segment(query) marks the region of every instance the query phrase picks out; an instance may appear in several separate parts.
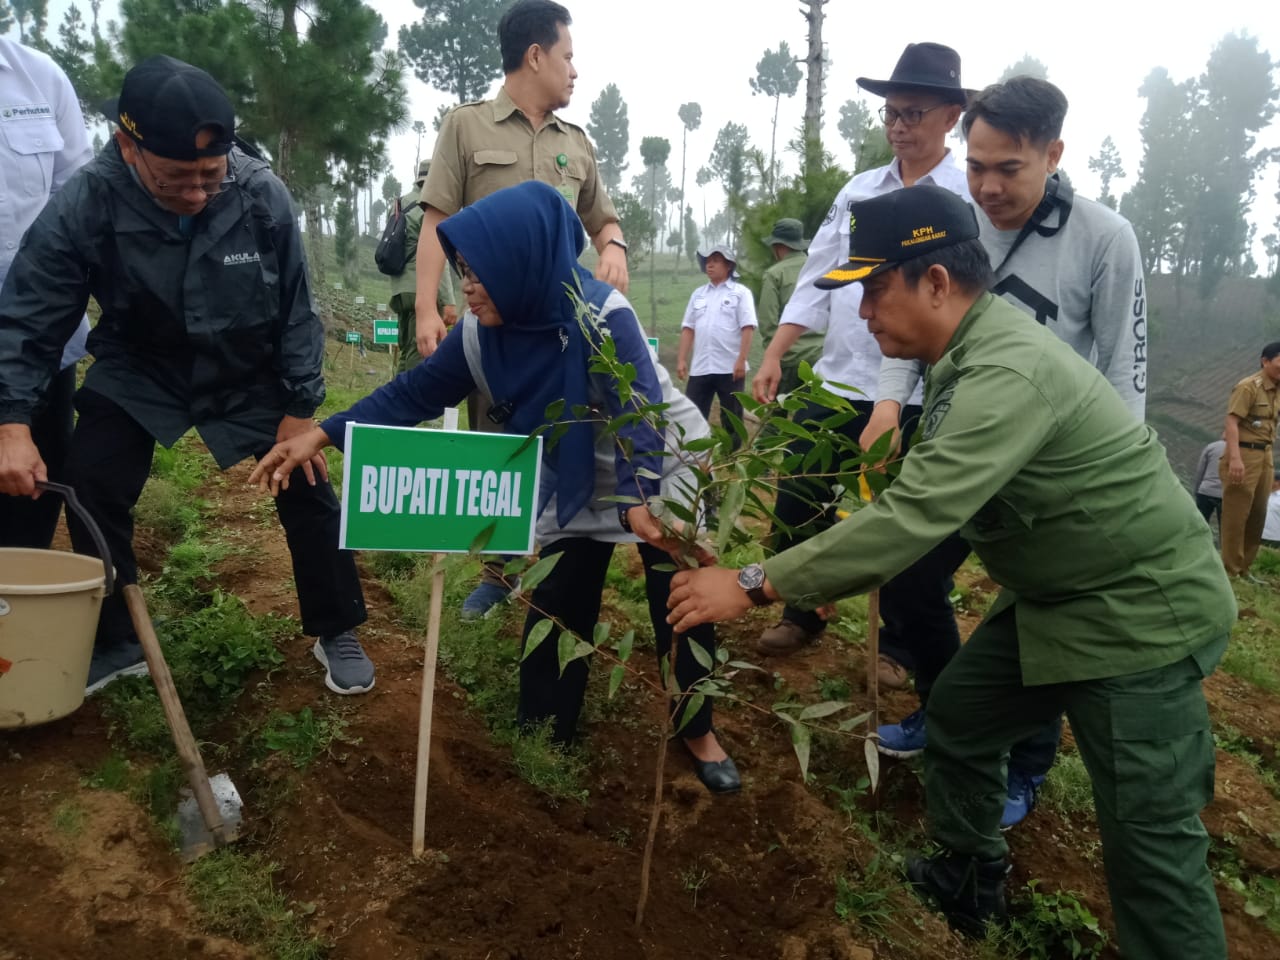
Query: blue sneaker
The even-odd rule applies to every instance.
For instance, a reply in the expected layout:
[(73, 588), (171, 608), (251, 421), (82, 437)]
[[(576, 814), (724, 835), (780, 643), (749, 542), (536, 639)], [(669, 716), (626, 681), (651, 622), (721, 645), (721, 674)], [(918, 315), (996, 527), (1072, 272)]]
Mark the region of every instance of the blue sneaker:
[(1021, 771), (1011, 768), (1008, 773), (1007, 797), (1000, 823), (1000, 831), (1006, 831), (1023, 821), (1035, 806), (1038, 792), (1046, 778), (1042, 775), (1029, 775)]
[(507, 586), (486, 581), (481, 581), (465, 599), (461, 608), (461, 620), (475, 620), (483, 618), (495, 607), (499, 604), (506, 601), (513, 593), (513, 588)]
[(877, 742), (877, 748), (880, 753), (897, 758), (909, 758), (922, 753), (926, 745), (925, 710), (921, 707), (897, 724), (882, 725), (878, 727), (879, 738)]

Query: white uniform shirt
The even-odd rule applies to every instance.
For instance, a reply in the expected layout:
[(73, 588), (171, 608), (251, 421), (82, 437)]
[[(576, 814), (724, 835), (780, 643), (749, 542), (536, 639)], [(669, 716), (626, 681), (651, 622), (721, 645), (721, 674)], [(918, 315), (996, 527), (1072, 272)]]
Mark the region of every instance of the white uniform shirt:
[[(0, 284), (6, 277), (23, 236), (49, 199), (67, 180), (73, 172), (92, 158), (92, 150), (76, 94), (65, 74), (47, 55), (0, 37)], [(64, 368), (84, 356), (88, 324), (87, 317), (65, 348), (61, 364)]]
[[(794, 324), (825, 333), (823, 355), (813, 370), (832, 392), (853, 399), (876, 401), (881, 353), (877, 343), (858, 314), (863, 286), (858, 282), (833, 290), (821, 290), (812, 284), (825, 273), (849, 259), (849, 205), (905, 187), (897, 158), (892, 163), (854, 176), (839, 193), (812, 241), (794, 292), (780, 319), (781, 324)], [(965, 172), (949, 149), (937, 166), (915, 182), (943, 187), (971, 202)], [(921, 389), (917, 386), (909, 402), (921, 404)], [(857, 388), (862, 394), (838, 387), (835, 383)]]
[(1270, 541), (1280, 541), (1280, 491), (1273, 491), (1269, 497), (1267, 514), (1265, 519), (1262, 539)]
[(694, 333), (693, 355), (690, 365), (690, 376), (713, 374), (732, 374), (741, 350), (741, 330), (758, 326), (753, 298), (750, 289), (730, 278), (720, 285), (708, 283), (696, 289), (692, 294), (682, 322), (682, 328), (692, 329)]

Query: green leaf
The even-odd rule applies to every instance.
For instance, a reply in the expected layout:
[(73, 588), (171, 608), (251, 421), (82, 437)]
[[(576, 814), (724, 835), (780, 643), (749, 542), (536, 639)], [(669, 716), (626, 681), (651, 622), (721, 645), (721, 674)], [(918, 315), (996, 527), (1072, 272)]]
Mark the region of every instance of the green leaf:
[(625, 668), (620, 664), (614, 666), (610, 673), (608, 691), (607, 695), (608, 699), (612, 699), (620, 687), (626, 672)]
[(552, 620), (544, 618), (536, 622), (531, 629), (521, 657), (522, 661), (528, 658), (534, 651), (547, 637), (555, 625)]
[(650, 568), (656, 572), (671, 573), (677, 572), (678, 568), (672, 563), (665, 563), (654, 564), (652, 568)]
[(579, 641), (570, 631), (562, 630), (558, 638), (558, 650), (559, 672), (561, 677), (568, 664), (576, 658), (576, 649)]
[(599, 646), (603, 644), (607, 641), (610, 630), (610, 624), (603, 622), (599, 622), (593, 627), (592, 642), (595, 646)]
[(707, 649), (699, 643), (690, 638), (689, 643), (690, 650), (698, 664), (707, 670), (713, 670), (713, 660), (711, 655)]
[(700, 693), (694, 693), (687, 699), (686, 704), (681, 715), (680, 721), (676, 728), (675, 733), (680, 733), (695, 716), (702, 706), (705, 701), (704, 695)]
[(555, 553), (538, 559), (521, 577), (521, 590), (527, 595), (531, 595), (533, 591), (551, 572), (562, 555), (561, 553)]
[(738, 660), (731, 660), (726, 665), (731, 668), (738, 669), (753, 670), (761, 672), (767, 672), (763, 668), (749, 662)]
[(810, 729), (802, 724), (794, 724), (791, 728), (791, 737), (793, 748), (798, 761), (803, 779), (807, 779), (807, 774), (810, 754), (811, 736)]
[(617, 656), (621, 661), (626, 662), (629, 658), (632, 652), (634, 642), (635, 632), (633, 629), (628, 629), (622, 636), (616, 648)]
[(728, 543), (742, 511), (745, 502), (746, 484), (740, 475), (737, 480), (728, 484), (719, 510), (718, 540), (721, 545)]
[(845, 709), (851, 705), (847, 702), (833, 701), (826, 701), (806, 707), (801, 713), (799, 717), (801, 721), (826, 717)]
[(469, 548), (469, 553), (473, 555), (483, 552), (496, 530), (497, 520), (482, 529), (473, 540)]
[(865, 723), (871, 718), (871, 712), (869, 711), (843, 721), (838, 725), (837, 730), (841, 732), (848, 732)]
[(878, 734), (873, 734), (864, 741), (864, 756), (866, 761), (870, 783), (871, 792), (875, 793), (878, 787), (880, 772), (880, 756), (877, 747)]

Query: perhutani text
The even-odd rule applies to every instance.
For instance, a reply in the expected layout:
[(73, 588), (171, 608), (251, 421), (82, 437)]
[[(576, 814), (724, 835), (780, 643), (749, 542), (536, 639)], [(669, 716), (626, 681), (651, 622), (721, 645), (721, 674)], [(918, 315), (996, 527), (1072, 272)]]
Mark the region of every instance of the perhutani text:
[(385, 466), (364, 465), (361, 471), (359, 512), (426, 516), (501, 517), (520, 518), (522, 514), (520, 499), (522, 475), (519, 471), (507, 471)]

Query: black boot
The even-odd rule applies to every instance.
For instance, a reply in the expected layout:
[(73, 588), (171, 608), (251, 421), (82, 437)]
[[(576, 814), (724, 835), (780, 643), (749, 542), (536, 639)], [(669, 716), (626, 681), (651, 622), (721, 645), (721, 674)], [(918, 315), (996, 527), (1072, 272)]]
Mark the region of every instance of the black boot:
[(1005, 894), (1005, 881), (1010, 869), (1005, 860), (982, 861), (970, 856), (952, 853), (942, 853), (930, 858), (913, 858), (907, 863), (907, 879), (918, 889), (936, 900), (951, 925), (963, 933), (976, 938), (984, 937), (987, 922), (1002, 924), (1007, 920), (1007, 906)]

